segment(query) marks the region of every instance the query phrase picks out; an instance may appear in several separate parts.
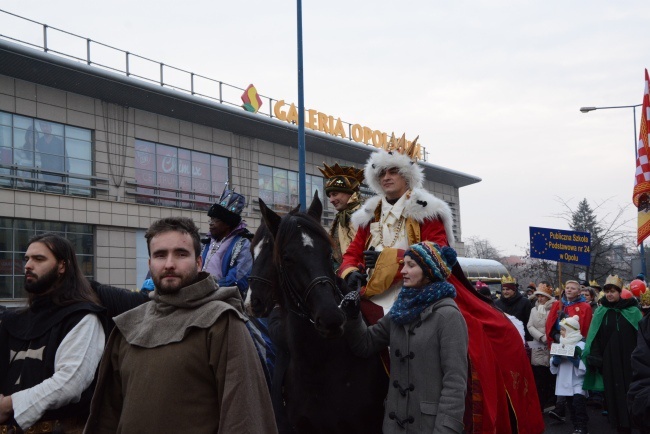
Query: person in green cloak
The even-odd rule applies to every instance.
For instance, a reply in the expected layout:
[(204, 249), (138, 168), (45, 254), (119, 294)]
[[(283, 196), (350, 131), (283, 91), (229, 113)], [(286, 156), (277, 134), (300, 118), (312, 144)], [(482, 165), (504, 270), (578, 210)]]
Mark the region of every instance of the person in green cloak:
[(601, 301), (601, 306), (596, 309), (591, 324), (582, 358), (588, 368), (582, 389), (587, 390), (604, 391), (605, 400), (610, 424), (620, 433), (631, 433), (632, 423), (626, 404), (626, 397), (632, 378), (631, 355), (636, 346), (638, 325), (642, 317), (635, 298), (621, 299), (622, 281), (618, 276), (610, 275), (607, 279), (604, 288), (605, 296)]

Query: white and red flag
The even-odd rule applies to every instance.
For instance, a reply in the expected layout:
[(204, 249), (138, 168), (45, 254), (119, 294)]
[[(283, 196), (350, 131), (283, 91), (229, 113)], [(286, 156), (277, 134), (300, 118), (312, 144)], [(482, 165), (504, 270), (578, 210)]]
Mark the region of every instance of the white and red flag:
[(633, 196), (633, 201), (638, 210), (638, 219), (637, 244), (639, 244), (650, 235), (650, 165), (649, 158), (650, 154), (649, 137), (650, 111), (649, 78), (648, 71), (646, 68), (645, 73), (645, 82), (643, 100), (640, 121), (640, 130), (637, 145), (637, 154), (635, 180)]

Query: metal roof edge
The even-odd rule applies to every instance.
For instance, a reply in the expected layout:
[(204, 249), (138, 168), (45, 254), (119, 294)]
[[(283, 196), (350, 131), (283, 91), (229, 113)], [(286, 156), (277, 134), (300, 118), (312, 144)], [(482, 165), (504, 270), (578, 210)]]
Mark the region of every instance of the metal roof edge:
[[(284, 145), (297, 148), (297, 125), (259, 114), (252, 113), (214, 101), (207, 98), (171, 88), (148, 82), (139, 78), (131, 77), (97, 66), (88, 65), (79, 61), (52, 54), (24, 45), (0, 39), (0, 51), (17, 54), (24, 57), (86, 75), (90, 77), (105, 80), (124, 86), (141, 90), (166, 98), (170, 98), (197, 107), (220, 112), (230, 117), (262, 126), (263, 130), (254, 135), (249, 127), (243, 132), (239, 130), (232, 132), (277, 142)], [(307, 150), (330, 156), (343, 158), (364, 165), (368, 155), (376, 149), (372, 146), (361, 144), (348, 139), (336, 137), (317, 131), (305, 129)], [(481, 182), (482, 178), (423, 161), (418, 162), (424, 169), (426, 180), (445, 183), (458, 188)], [(355, 152), (342, 155), (334, 149), (328, 149), (328, 143), (344, 147)], [(41, 80), (40, 84), (75, 93), (75, 90), (67, 87), (57, 87), (55, 83), (51, 83)], [(161, 115), (174, 117), (173, 108), (171, 112), (154, 111)], [(0, 73), (4, 73), (6, 66), (0, 65)], [(269, 128), (273, 130), (272, 138), (268, 136)], [(153, 109), (130, 106), (147, 111)], [(98, 95), (86, 95), (91, 97), (101, 99)], [(219, 126), (209, 125), (216, 128), (224, 128)], [(27, 79), (10, 75), (20, 79)]]

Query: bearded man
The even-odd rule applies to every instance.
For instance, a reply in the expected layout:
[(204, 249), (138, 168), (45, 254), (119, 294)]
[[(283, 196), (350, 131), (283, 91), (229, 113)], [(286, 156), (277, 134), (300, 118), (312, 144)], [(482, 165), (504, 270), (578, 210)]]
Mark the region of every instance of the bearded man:
[(245, 325), (241, 298), (236, 287), (219, 287), (209, 273), (201, 272), (200, 239), (198, 229), (190, 218), (170, 217), (154, 222), (145, 235), (149, 251), (149, 267), (155, 286), (151, 301), (114, 318), (116, 326), (110, 337), (100, 366), (98, 382), (85, 432), (94, 434), (152, 432), (233, 433), (244, 432), (277, 433), (269, 394), (253, 343)]
[(356, 210), (360, 208), (360, 198), (359, 193), (360, 185), (364, 178), (363, 170), (348, 166), (341, 166), (337, 163), (331, 167), (324, 163), (324, 168), (318, 168), (327, 179), (325, 191), (331, 205), (336, 209), (337, 213), (330, 229), (330, 236), (334, 242), (333, 257), (335, 272), (339, 268), (343, 255), (356, 234), (356, 228), (351, 222), (351, 216)]
[(105, 312), (79, 267), (73, 246), (68, 240), (52, 233), (47, 233), (31, 238), (25, 256), (25, 289), (28, 294), (28, 305), (26, 309), (5, 314), (0, 327), (0, 432), (53, 432), (80, 433), (85, 423), (94, 387), (95, 374), (105, 343)]

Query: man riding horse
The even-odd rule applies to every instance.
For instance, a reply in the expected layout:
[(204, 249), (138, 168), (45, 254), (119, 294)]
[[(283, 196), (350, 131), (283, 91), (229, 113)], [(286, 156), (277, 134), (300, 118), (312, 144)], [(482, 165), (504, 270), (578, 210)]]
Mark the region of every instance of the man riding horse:
[[(424, 176), (422, 167), (417, 164), (418, 142), (408, 143), (403, 135), (396, 143), (394, 136), (385, 148), (372, 153), (365, 166), (365, 181), (377, 195), (369, 199), (352, 217), (353, 224), (358, 225), (357, 234), (344, 255), (339, 273), (350, 287), (359, 288), (362, 297), (362, 310), (366, 318), (376, 321), (388, 311), (402, 285), (400, 273), (405, 250), (408, 246), (423, 241), (431, 241), (444, 247), (454, 242), (452, 213), (447, 203), (423, 189)], [(544, 427), (529, 361), (517, 330), (504, 315), (479, 295), (456, 265), (449, 280), (457, 290), (456, 302), (468, 326), (470, 367), (466, 411), (464, 420), (466, 432), (497, 432), (542, 433)]]
[(351, 221), (351, 215), (361, 207), (359, 192), (360, 184), (364, 180), (363, 169), (357, 169), (351, 166), (341, 166), (337, 163), (333, 166), (329, 166), (324, 163), (324, 168), (318, 168), (327, 179), (325, 187), (325, 193), (328, 198), (330, 203), (337, 211), (329, 233), (334, 243), (333, 256), (334, 267), (336, 271), (342, 262), (342, 255), (347, 249), (349, 245), (356, 235), (356, 228)]

